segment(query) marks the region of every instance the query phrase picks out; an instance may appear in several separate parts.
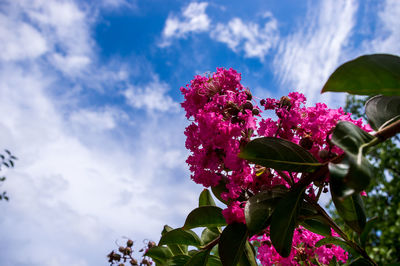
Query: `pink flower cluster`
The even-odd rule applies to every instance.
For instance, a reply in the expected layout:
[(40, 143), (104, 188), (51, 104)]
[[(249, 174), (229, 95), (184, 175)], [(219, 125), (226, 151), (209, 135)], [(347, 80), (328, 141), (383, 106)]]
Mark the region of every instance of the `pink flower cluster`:
[[(347, 253), (340, 247), (333, 245), (324, 245), (316, 248), (315, 245), (320, 239), (324, 238), (323, 236), (313, 233), (299, 226), (294, 232), (293, 243), (292, 242), (293, 247), (289, 257), (283, 258), (278, 254), (272, 245), (269, 236), (265, 235), (258, 237), (253, 237), (251, 240), (260, 242), (260, 246), (258, 249), (257, 257), (263, 265), (321, 265), (319, 264), (328, 265), (331, 260), (336, 257), (337, 261), (346, 262), (348, 258)], [(332, 230), (333, 237), (338, 235)]]
[[(225, 185), (227, 191), (221, 195), (229, 204), (228, 208), (222, 211), (227, 223), (240, 222), (245, 223), (243, 208), (245, 202), (240, 200), (244, 194), (255, 194), (279, 184), (290, 186), (286, 180), (289, 175), (296, 183), (301, 176), (296, 173), (278, 172), (274, 170), (252, 165), (237, 156), (240, 151), (240, 147), (249, 142), (252, 138), (264, 136), (282, 138), (293, 142), (308, 150), (319, 160), (323, 162), (342, 152), (340, 149), (330, 144), (329, 137), (332, 130), (338, 121), (342, 120), (349, 121), (370, 132), (370, 127), (363, 125), (362, 120), (354, 120), (341, 109), (329, 109), (324, 103), (318, 103), (313, 107), (305, 107), (306, 99), (303, 94), (295, 92), (290, 93), (279, 100), (270, 98), (261, 100), (260, 104), (266, 110), (274, 111), (276, 117), (260, 118), (261, 109), (257, 105), (248, 89), (244, 88), (241, 84), (241, 75), (232, 69), (218, 68), (216, 73), (206, 76), (196, 76), (186, 87), (181, 88), (184, 98), (182, 105), (186, 112), (186, 117), (193, 122), (185, 129), (186, 141), (185, 146), (191, 153), (187, 160), (194, 181), (206, 187), (214, 187), (221, 183)], [(309, 255), (318, 256), (319, 261), (329, 260), (334, 256), (329, 253), (336, 249), (342, 252), (342, 257), (335, 253), (335, 257), (345, 259), (343, 250), (339, 248), (321, 248), (312, 251)], [(315, 244), (319, 236), (304, 229), (298, 229), (296, 235), (298, 240), (305, 245)], [(276, 261), (279, 255), (275, 254), (269, 259), (263, 257), (273, 253), (263, 244), (259, 251), (260, 260), (269, 266), (269, 261)], [(309, 197), (315, 197), (313, 184), (307, 190)], [(293, 259), (300, 254), (295, 250), (290, 259)]]

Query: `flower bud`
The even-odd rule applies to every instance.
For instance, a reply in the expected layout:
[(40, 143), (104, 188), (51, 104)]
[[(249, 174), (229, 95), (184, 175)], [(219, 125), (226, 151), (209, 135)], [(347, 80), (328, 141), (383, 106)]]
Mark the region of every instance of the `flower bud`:
[(132, 249), (130, 247), (126, 247), (128, 248), (125, 248), (124, 253), (124, 255), (128, 255), (132, 253)]
[(121, 255), (117, 253), (113, 253), (115, 254), (112, 254), (112, 259), (118, 261), (120, 261), (121, 257)]
[(124, 253), (125, 252), (125, 248), (121, 246), (119, 248), (119, 252)]
[(132, 247), (133, 245), (133, 241), (129, 239), (127, 242), (127, 247)]
[(136, 259), (132, 259), (131, 258), (130, 263), (132, 266), (137, 266), (138, 264), (137, 265), (137, 260)]
[(304, 137), (300, 140), (299, 145), (307, 150), (310, 150), (312, 148), (313, 144), (313, 142), (310, 136), (308, 136), (308, 135)]
[(156, 243), (152, 241), (149, 241), (148, 246), (149, 249), (155, 247), (156, 245)]
[(261, 99), (263, 100), (260, 100), (260, 105), (263, 106), (266, 104), (266, 100), (265, 99)]
[(248, 109), (249, 110), (253, 110), (253, 104), (249, 101), (245, 101), (247, 102), (243, 104), (242, 107), (244, 110)]
[(321, 149), (318, 153), (318, 155), (322, 160), (326, 160), (329, 159), (329, 151), (325, 149)]
[(280, 107), (287, 107), (288, 110), (291, 106), (291, 102), (290, 98), (286, 96), (282, 96), (280, 100), (280, 104), (279, 102)]
[(258, 109), (256, 109), (256, 108), (252, 110), (252, 114), (255, 115), (259, 115), (259, 113), (260, 113)]
[(226, 109), (229, 114), (233, 116), (235, 116), (239, 113), (240, 109), (239, 110), (238, 106), (234, 103), (231, 102), (227, 104), (227, 109)]
[(245, 92), (247, 96), (247, 100), (251, 101), (252, 99), (252, 94), (249, 92), (251, 91), (245, 90)]

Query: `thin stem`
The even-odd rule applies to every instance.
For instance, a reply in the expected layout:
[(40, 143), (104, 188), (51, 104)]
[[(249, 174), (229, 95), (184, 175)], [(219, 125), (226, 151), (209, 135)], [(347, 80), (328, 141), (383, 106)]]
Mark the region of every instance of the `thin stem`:
[(219, 243), (220, 238), (221, 234), (218, 237), (200, 249), (205, 250), (211, 250), (215, 245)]

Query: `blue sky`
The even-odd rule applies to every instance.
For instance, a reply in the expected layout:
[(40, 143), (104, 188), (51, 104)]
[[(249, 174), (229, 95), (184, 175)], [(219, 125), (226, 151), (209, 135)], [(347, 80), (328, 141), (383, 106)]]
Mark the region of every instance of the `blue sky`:
[(146, 1), (110, 0), (95, 1), (31, 0), (5, 0), (0, 3), (0, 147), (10, 149), (19, 159), (14, 170), (1, 172), (9, 178), (1, 188), (8, 191), (11, 202), (0, 202), (0, 265), (106, 265), (105, 254), (115, 247), (115, 240), (126, 236), (134, 239), (139, 247), (145, 238), (157, 240), (163, 225), (181, 226), (187, 213), (196, 206), (201, 187), (191, 182), (185, 161), (188, 154), (184, 147), (184, 128), (188, 124), (179, 105), (182, 99), (178, 89), (190, 81), (194, 75), (215, 71), (216, 67), (233, 67), (242, 73), (243, 84), (249, 87), (257, 97), (279, 97), (293, 90), (302, 91), (312, 102), (325, 101), (334, 108), (343, 104), (344, 95), (335, 94), (319, 95), (319, 90), (331, 72), (341, 63), (365, 53), (400, 53), (400, 2), (395, 0), (260, 1), (168, 1), (150, 0)]

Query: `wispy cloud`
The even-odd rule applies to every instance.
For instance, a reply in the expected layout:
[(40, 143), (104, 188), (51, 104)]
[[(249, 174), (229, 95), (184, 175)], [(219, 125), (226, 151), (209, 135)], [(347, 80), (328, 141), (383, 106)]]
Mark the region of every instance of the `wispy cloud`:
[(182, 14), (179, 16), (173, 15), (169, 15), (165, 23), (165, 26), (162, 33), (163, 40), (160, 44), (160, 48), (161, 47), (169, 46), (173, 38), (185, 38), (188, 34), (192, 32), (196, 33), (208, 31), (210, 24), (210, 20), (208, 16), (205, 12), (208, 5), (208, 2), (192, 2), (182, 10)]
[(400, 12), (400, 1), (394, 0), (387, 0), (381, 3), (381, 8), (378, 13), (379, 21), (372, 41), (364, 41), (364, 47), (367, 52), (380, 53), (387, 53), (400, 54), (400, 22), (399, 18)]
[[(195, 187), (188, 178), (178, 181), (177, 176), (189, 176), (184, 162), (186, 155), (183, 131), (186, 122), (181, 112), (137, 113), (133, 116), (111, 101), (102, 102), (87, 98), (87, 88), (97, 87), (91, 94), (107, 98), (107, 93), (119, 94), (132, 90), (132, 105), (139, 108), (170, 110), (176, 103), (167, 95), (168, 85), (157, 79), (140, 87), (131, 85), (129, 69), (124, 62), (101, 66), (96, 54), (96, 45), (90, 33), (95, 23), (89, 14), (97, 12), (71, 1), (10, 1), (4, 4), (0, 13), (0, 47), (8, 53), (0, 55), (0, 113), (4, 114), (0, 122), (0, 147), (7, 147), (19, 157), (15, 171), (6, 174), (9, 178), (3, 188), (9, 192), (11, 202), (1, 205), (0, 230), (0, 265), (101, 265), (105, 263), (105, 255), (114, 247), (114, 241), (124, 235), (131, 237), (140, 245), (142, 238), (156, 239), (164, 222), (174, 224), (194, 203), (192, 191)], [(129, 89), (114, 91), (105, 87)]]
[(237, 53), (244, 51), (245, 57), (252, 57), (259, 58), (262, 62), (266, 55), (276, 44), (279, 39), (277, 21), (270, 13), (265, 17), (267, 20), (263, 26), (252, 22), (245, 22), (238, 18), (231, 19), (227, 24), (219, 23), (217, 24), (215, 29), (211, 33), (211, 38), (226, 44), (232, 50)]
[[(321, 2), (318, 6), (311, 5), (312, 10), (309, 13), (305, 21), (302, 21), (297, 31), (282, 40), (277, 54), (274, 59), (274, 63), (275, 73), (279, 78), (283, 86), (303, 92), (311, 102), (321, 99), (319, 95), (320, 90), (327, 79), (343, 59), (341, 58), (343, 49), (345, 48), (351, 35), (355, 22), (355, 17), (358, 5), (356, 1), (348, 1), (344, 0), (336, 1), (330, 0)], [(326, 95), (324, 100), (333, 102), (333, 99), (329, 99), (330, 95)], [(338, 96), (334, 100), (340, 100)]]

